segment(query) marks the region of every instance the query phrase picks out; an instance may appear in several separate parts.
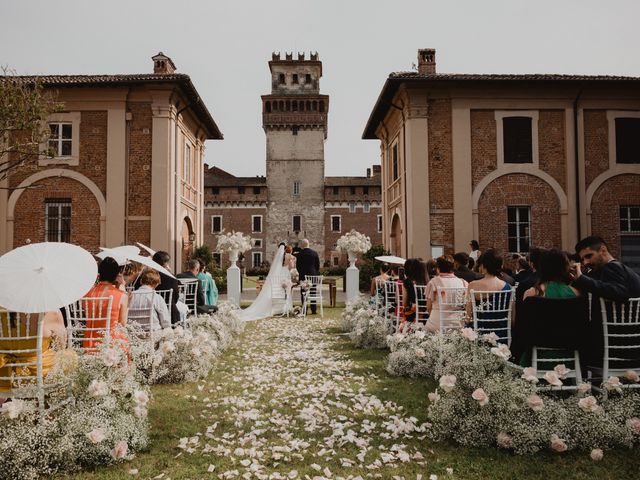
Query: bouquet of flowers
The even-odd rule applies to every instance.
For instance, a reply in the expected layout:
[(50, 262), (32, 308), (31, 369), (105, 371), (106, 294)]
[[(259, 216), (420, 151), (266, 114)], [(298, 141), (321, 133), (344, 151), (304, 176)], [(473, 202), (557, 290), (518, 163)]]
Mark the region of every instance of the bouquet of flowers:
[(309, 290), (311, 287), (311, 282), (308, 280), (302, 280), (304, 281), (300, 282), (300, 286), (303, 291)]
[(369, 237), (353, 229), (338, 239), (337, 244), (338, 249), (342, 252), (352, 252), (358, 254), (363, 254), (370, 250), (371, 246), (371, 242)]
[(252, 242), (250, 237), (245, 235), (241, 232), (231, 232), (229, 233), (222, 233), (217, 236), (217, 252), (220, 253), (228, 254), (233, 251), (236, 251), (242, 253), (251, 249), (252, 247)]

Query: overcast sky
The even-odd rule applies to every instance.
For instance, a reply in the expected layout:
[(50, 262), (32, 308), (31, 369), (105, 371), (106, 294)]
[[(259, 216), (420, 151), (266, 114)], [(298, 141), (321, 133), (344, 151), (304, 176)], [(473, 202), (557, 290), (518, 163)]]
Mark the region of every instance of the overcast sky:
[(363, 175), (367, 167), (379, 161), (379, 143), (372, 140), (361, 140), (363, 128), (386, 78), (391, 71), (410, 70), (420, 48), (437, 48), (437, 71), (456, 73), (567, 73), (640, 75), (639, 35), (640, 2), (635, 0), (521, 0), (410, 1), (406, 0), (307, 0), (199, 1), (85, 0), (67, 1), (1, 0), (0, 62), (23, 74), (108, 74), (153, 72), (150, 58), (160, 50), (172, 58), (179, 72), (189, 74), (224, 135), (224, 141), (207, 141), (207, 161), (241, 177), (265, 173), (265, 137), (261, 125), (261, 95), (270, 93), (270, 77), (267, 63), (273, 51), (317, 51), (323, 63), (322, 93), (330, 95), (329, 130), (325, 151), (326, 175)]

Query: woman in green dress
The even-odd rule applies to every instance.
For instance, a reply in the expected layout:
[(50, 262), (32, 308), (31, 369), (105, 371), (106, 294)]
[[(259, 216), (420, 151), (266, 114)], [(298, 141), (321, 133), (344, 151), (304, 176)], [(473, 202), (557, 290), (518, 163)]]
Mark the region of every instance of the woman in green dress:
[(217, 305), (218, 297), (218, 290), (214, 280), (211, 274), (206, 271), (206, 264), (202, 259), (198, 259), (200, 266), (200, 270), (197, 276), (201, 283), (203, 288), (203, 292), (205, 297), (205, 304), (215, 306)]
[(542, 252), (539, 268), (537, 272), (539, 276), (538, 282), (524, 293), (524, 299), (533, 296), (541, 296), (547, 298), (573, 298), (580, 295), (579, 291), (570, 285), (571, 280), (569, 259), (566, 253), (556, 249), (551, 249)]

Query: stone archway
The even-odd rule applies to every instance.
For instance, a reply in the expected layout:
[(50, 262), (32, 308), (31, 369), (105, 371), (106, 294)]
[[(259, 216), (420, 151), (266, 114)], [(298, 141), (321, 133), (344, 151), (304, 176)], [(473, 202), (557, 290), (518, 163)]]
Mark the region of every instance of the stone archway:
[(181, 252), (182, 266), (182, 271), (186, 271), (187, 262), (191, 257), (193, 253), (195, 236), (191, 219), (187, 216), (184, 216), (182, 223), (181, 232), (182, 248)]
[(391, 239), (391, 253), (400, 257), (402, 253), (401, 246), (401, 238), (402, 236), (400, 219), (398, 214), (394, 214), (391, 224), (391, 231), (390, 235)]

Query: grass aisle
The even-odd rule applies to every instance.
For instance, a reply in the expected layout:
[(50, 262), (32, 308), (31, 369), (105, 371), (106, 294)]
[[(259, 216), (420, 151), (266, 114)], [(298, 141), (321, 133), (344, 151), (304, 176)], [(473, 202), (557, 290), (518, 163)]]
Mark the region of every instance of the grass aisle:
[(151, 449), (126, 464), (80, 474), (75, 478), (92, 479), (134, 478), (127, 473), (133, 468), (138, 470), (137, 478), (189, 479), (212, 478), (282, 479), (307, 478), (381, 478), (427, 479), (435, 474), (441, 479), (468, 479), (565, 478), (604, 479), (637, 478), (640, 467), (636, 451), (606, 453), (603, 462), (592, 462), (587, 453), (541, 454), (530, 457), (519, 457), (493, 449), (482, 450), (435, 444), (428, 440), (425, 433), (427, 394), (433, 387), (423, 380), (391, 377), (383, 370), (386, 352), (354, 349), (346, 337), (339, 335), (337, 318), (340, 309), (325, 310), (326, 319), (272, 319), (250, 324), (236, 346), (222, 356), (210, 378), (196, 384), (153, 387), (154, 401), (150, 410), (151, 430)]

